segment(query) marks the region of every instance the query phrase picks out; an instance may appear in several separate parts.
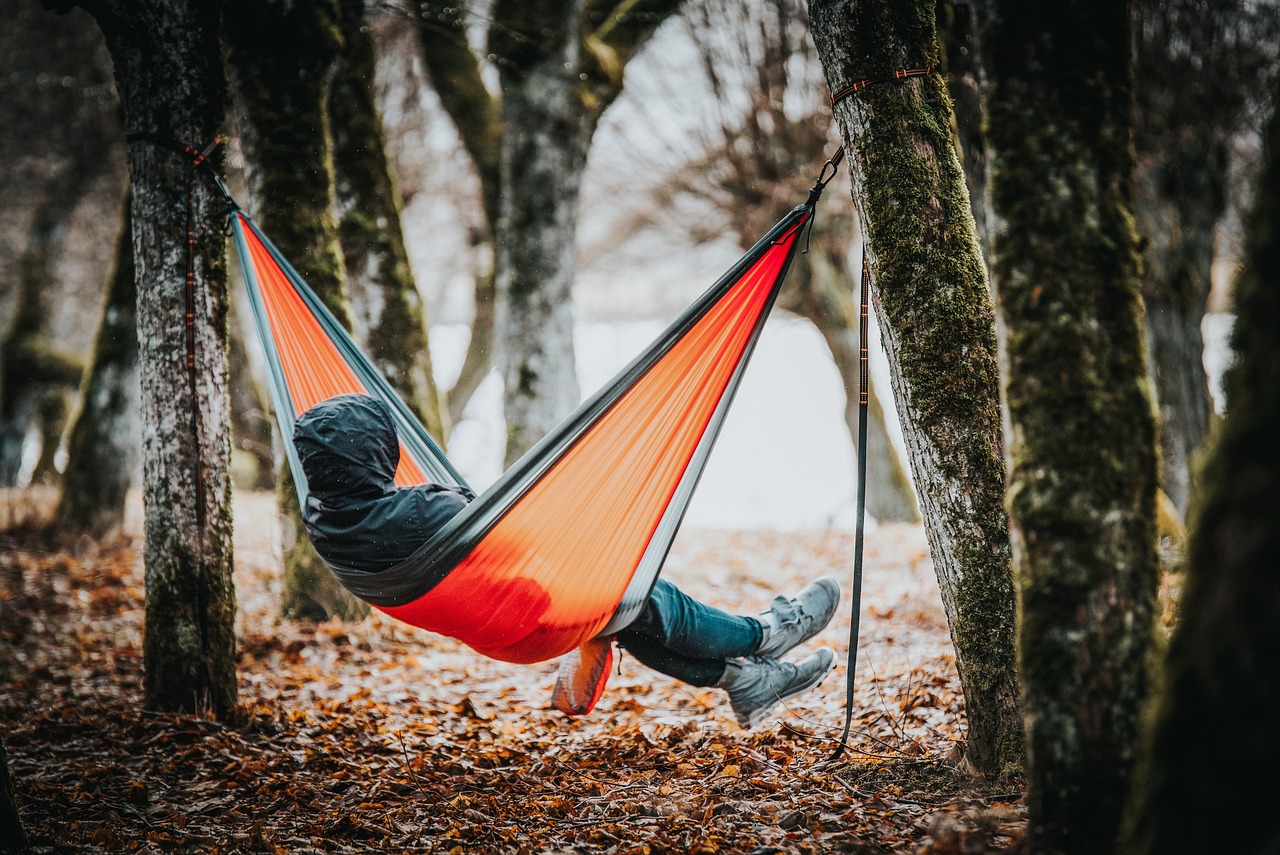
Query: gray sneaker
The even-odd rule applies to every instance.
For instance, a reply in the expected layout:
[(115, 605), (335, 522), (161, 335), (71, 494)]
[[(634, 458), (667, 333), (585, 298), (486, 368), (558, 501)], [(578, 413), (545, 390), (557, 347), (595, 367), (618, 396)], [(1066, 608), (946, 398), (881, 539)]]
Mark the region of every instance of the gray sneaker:
[(781, 596), (775, 597), (771, 610), (780, 623), (780, 629), (772, 629), (766, 626), (761, 645), (755, 652), (754, 656), (768, 658), (780, 658), (793, 648), (811, 638), (824, 628), (832, 618), (840, 602), (841, 587), (832, 577), (820, 577), (791, 599)]
[(776, 705), (789, 698), (817, 686), (835, 665), (835, 652), (829, 648), (822, 648), (798, 663), (780, 662), (776, 660), (754, 657), (727, 662), (725, 673), (717, 685), (726, 690), (738, 724), (747, 730), (761, 723)]

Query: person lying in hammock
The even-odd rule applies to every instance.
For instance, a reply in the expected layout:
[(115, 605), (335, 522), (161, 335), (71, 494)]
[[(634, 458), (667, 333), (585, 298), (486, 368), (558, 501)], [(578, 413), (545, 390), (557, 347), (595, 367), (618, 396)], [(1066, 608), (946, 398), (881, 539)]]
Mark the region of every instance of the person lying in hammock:
[[(399, 488), (393, 483), (401, 448), (388, 404), (367, 395), (341, 395), (318, 404), (297, 418), (293, 439), (310, 489), (302, 515), (316, 550), (327, 563), (374, 574), (406, 560), (475, 496), (470, 490), (431, 484)], [(823, 576), (792, 597), (775, 596), (770, 609), (756, 615), (734, 615), (697, 601), (659, 577), (636, 620), (616, 634), (616, 642), (648, 667), (694, 686), (724, 688), (739, 726), (751, 729), (782, 701), (815, 687), (835, 665), (835, 651), (824, 647), (797, 663), (781, 661), (784, 655), (819, 632), (831, 619), (839, 603), (840, 587), (835, 580)]]

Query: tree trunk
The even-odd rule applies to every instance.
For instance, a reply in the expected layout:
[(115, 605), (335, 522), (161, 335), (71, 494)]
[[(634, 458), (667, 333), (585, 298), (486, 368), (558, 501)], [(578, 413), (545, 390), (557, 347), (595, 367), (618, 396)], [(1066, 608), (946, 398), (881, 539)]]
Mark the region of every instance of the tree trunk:
[(0, 435), (0, 486), (12, 487), (33, 474), (21, 472), (25, 442), (32, 429), (40, 431), (42, 457), (47, 470), (53, 449), (58, 444), (66, 413), (66, 396), (79, 385), (84, 366), (73, 356), (62, 351), (52, 342), (46, 326), (52, 314), (49, 303), (55, 299), (54, 265), (64, 240), (66, 222), (98, 170), (97, 164), (72, 163), (62, 168), (49, 184), (46, 197), (31, 226), (20, 262), (17, 304), (9, 334), (0, 347)]
[(423, 301), (415, 285), (403, 236), (399, 196), (385, 151), (385, 138), (374, 94), (375, 48), (366, 24), (363, 4), (348, 4), (338, 9), (344, 44), (329, 97), (330, 127), (333, 136), (339, 236), (354, 310), (354, 327), (370, 358), (439, 443), (446, 442), (449, 426), (433, 373)]
[(486, 228), (473, 236), (473, 249), (480, 258), (475, 278), (474, 309), (467, 352), (458, 377), (446, 395), (451, 423), (459, 422), (471, 397), (492, 368), (495, 342), (496, 264), (495, 235), (498, 227), (499, 201), (502, 195), (499, 162), (503, 129), (497, 100), (485, 86), (479, 61), (468, 44), (466, 33), (468, 17), (464, 7), (423, 4), (424, 25), (418, 28), (424, 66), (443, 107), (453, 122), (476, 171), (481, 190), (481, 201)]
[(1262, 32), (1238, 35), (1239, 21), (1262, 13), (1249, 11), (1239, 0), (1206, 5), (1190, 0), (1157, 3), (1146, 0), (1137, 4), (1140, 29), (1136, 39), (1137, 106), (1134, 139), (1137, 161), (1135, 188), (1138, 228), (1146, 243), (1144, 292), (1150, 368), (1159, 411), (1161, 487), (1183, 517), (1194, 495), (1194, 457), (1208, 433), (1212, 412), (1201, 327), (1211, 288), (1211, 271), (1215, 255), (1215, 231), (1226, 210), (1230, 151), (1261, 73), (1252, 76), (1247, 70), (1256, 62), (1254, 40), (1275, 43)]
[(0, 853), (19, 853), (27, 850), (29, 843), (21, 818), (17, 803), (15, 786), (10, 771), (4, 742), (0, 738)]
[(225, 712), (236, 702), (233, 567), (230, 489), (226, 338), (225, 202), (210, 181), (193, 168), (191, 156), (180, 151), (183, 145), (202, 147), (213, 141), (225, 117), (223, 74), (218, 34), (219, 3), (185, 4), (174, 0), (86, 0), (82, 4), (100, 23), (113, 59), (129, 144), (133, 248), (138, 274), (138, 328), (143, 434), (143, 495), (145, 510), (146, 627), (144, 641), (145, 703), (150, 709)]
[(243, 336), (234, 331), (229, 340), (229, 368), (231, 383), (231, 411), (234, 448), (241, 459), (237, 462), (234, 452), (232, 472), (237, 487), (250, 490), (267, 491), (274, 489), (277, 482), (277, 468), (273, 438), (276, 432), (269, 401), (269, 392), (262, 387), (253, 369)]
[(1132, 220), (1131, 85), (1128, 9), (1110, 2), (1015, 2), (998, 2), (984, 40), (989, 82), (988, 131), (993, 209), (1003, 224), (994, 237), (993, 275), (1007, 328), (1007, 401), (1011, 426), (1009, 508), (1020, 594), (1020, 660), (1027, 717), (1029, 850), (1041, 853), (1102, 853), (1111, 851), (1132, 774), (1140, 712), (1149, 684), (1158, 570), (1155, 545), (1156, 437), (1144, 364), (1138, 246)]
[[(330, 0), (291, 5), (261, 0), (233, 0), (226, 5), (225, 28), (236, 93), (240, 105), (242, 137), (246, 154), (246, 171), (262, 228), (339, 320), (350, 330), (351, 326), (344, 267), (333, 210), (334, 184), (327, 98), (341, 42), (337, 21), (337, 3)], [(368, 614), (368, 606), (343, 588), (313, 549), (301, 519), (297, 494), (287, 462), (279, 470), (285, 570), (281, 609), (287, 617), (323, 619), (334, 616), (357, 621)]]
[(562, 17), (549, 17), (537, 22), (560, 37), (523, 62), (502, 66), (502, 110), (501, 182), (505, 192), (500, 201), (497, 237), (495, 326), (499, 332), (499, 356), (504, 382), (504, 410), (507, 426), (505, 465), (510, 465), (579, 403), (573, 336), (572, 287), (576, 272), (575, 247), (581, 180), (597, 115), (587, 112), (579, 98), (576, 69), (580, 64), (576, 16), (566, 8)]
[[(510, 464), (574, 407), (579, 399), (574, 361), (571, 292), (575, 270), (578, 194), (590, 142), (601, 115), (622, 90), (622, 69), (656, 27), (676, 9), (680, 0), (649, 0), (587, 4), (574, 0), (544, 0), (531, 4), (514, 0), (499, 0), (493, 11), (487, 53), (498, 68), (502, 103), (485, 88), (481, 66), (466, 41), (467, 9), (424, 5), (423, 56), (429, 73), (480, 175), (486, 220), (493, 225), (496, 242), (494, 328), (501, 348), (508, 432), (506, 458)], [(468, 360), (472, 378), (486, 340), (473, 334)], [(477, 321), (486, 318), (478, 306)]]
[[(1273, 443), (1280, 432), (1280, 366), (1275, 357), (1275, 333), (1280, 323), (1280, 113), (1272, 114), (1265, 165), (1248, 228), (1245, 269), (1236, 286), (1232, 345), (1237, 359), (1224, 378), (1227, 401), (1225, 420), (1212, 441), (1202, 469), (1200, 500), (1194, 505), (1185, 586), (1179, 604), (1179, 617), (1169, 648), (1153, 726), (1144, 751), (1123, 851), (1135, 855), (1280, 851), (1280, 831), (1270, 819), (1274, 792), (1270, 786), (1247, 786), (1234, 791), (1230, 803), (1235, 822), (1212, 822), (1203, 816), (1203, 806), (1221, 801), (1224, 781), (1237, 780), (1247, 772), (1273, 769), (1280, 760), (1280, 735), (1272, 713), (1280, 696), (1280, 579), (1276, 573), (1276, 556), (1280, 551), (1280, 505), (1275, 488), (1280, 470)], [(1205, 738), (1216, 732), (1226, 739)]]
[[(460, 372), (453, 385), (446, 394), (448, 405), (450, 424), (455, 424), (462, 420), (467, 404), (491, 370), (495, 335), (494, 319), (496, 298), (493, 264), (491, 260), (479, 267), (475, 275), (474, 296), (474, 312), (470, 326), (468, 346)], [(475, 248), (492, 260), (493, 248), (491, 240), (486, 244)]]
[(939, 33), (948, 91), (951, 97), (955, 119), (955, 135), (978, 238), (985, 259), (990, 257), (991, 218), (986, 190), (987, 155), (982, 130), (983, 112), (982, 97), (985, 86), (980, 58), (981, 17), (987, 0), (975, 2), (956, 2), (938, 0)]
[(841, 101), (836, 108), (873, 272), (873, 294), (920, 506), (957, 657), (969, 724), (967, 762), (976, 772), (992, 778), (1018, 773), (1022, 762), (1022, 724), (1014, 650), (1015, 604), (1006, 519), (995, 327), (991, 302), (964, 181), (951, 136), (951, 116), (946, 91), (936, 75), (892, 82), (894, 69), (937, 64), (934, 5), (921, 0), (892, 7), (854, 0), (810, 0), (813, 35), (833, 93), (864, 78), (887, 79)]
[(119, 533), (124, 521), (128, 492), (137, 479), (141, 432), (136, 299), (137, 295), (131, 226), (127, 205), (121, 235), (80, 409), (70, 436), (68, 459), (55, 519), (58, 530), (71, 534), (85, 534), (99, 541)]

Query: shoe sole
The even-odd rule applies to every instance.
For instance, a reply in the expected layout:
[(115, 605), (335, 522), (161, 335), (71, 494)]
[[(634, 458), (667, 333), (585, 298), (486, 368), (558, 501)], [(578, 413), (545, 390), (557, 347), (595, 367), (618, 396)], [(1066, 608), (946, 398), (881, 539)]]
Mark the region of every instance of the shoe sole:
[(752, 729), (770, 716), (771, 711), (780, 703), (790, 698), (815, 688), (834, 669), (836, 662), (834, 650), (827, 648), (822, 648), (817, 653), (827, 652), (830, 658), (827, 667), (817, 673), (808, 681), (777, 697), (777, 701), (765, 707), (760, 708), (747, 717), (745, 722), (739, 717), (738, 724), (745, 729)]

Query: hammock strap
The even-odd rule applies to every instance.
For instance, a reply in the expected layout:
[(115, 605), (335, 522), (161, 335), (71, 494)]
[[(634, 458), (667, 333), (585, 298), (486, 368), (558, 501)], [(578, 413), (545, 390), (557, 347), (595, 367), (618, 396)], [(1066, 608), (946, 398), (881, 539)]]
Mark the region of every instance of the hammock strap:
[[(912, 68), (899, 68), (894, 70), (890, 76), (875, 78), (864, 78), (840, 89), (832, 97), (830, 103), (833, 109), (848, 96), (861, 92), (873, 84), (887, 82), (903, 81), (915, 77), (927, 76), (936, 70), (932, 65)], [(823, 187), (834, 177), (835, 171), (844, 156), (844, 151), (841, 145), (824, 164), (810, 197), (810, 204), (817, 200), (814, 193), (820, 194)], [(828, 166), (831, 170), (831, 174), (827, 175)]]
[(846, 86), (839, 90), (832, 96), (831, 104), (833, 108), (841, 101), (850, 95), (855, 94), (877, 83), (902, 81), (914, 77), (922, 77), (931, 74), (935, 70), (933, 66), (923, 66), (911, 68), (906, 67), (895, 69), (890, 76), (874, 78), (864, 78)]
[[(226, 199), (232, 201), (225, 185), (212, 167), (210, 157), (223, 140), (219, 135), (204, 149), (182, 144), (171, 138), (148, 132), (136, 132), (127, 135), (127, 140), (147, 142), (176, 153), (188, 159), (191, 167), (186, 179), (185, 208), (185, 269), (184, 296), (185, 360), (190, 408), (189, 424), (193, 446), (193, 476), (195, 496), (196, 560), (200, 583), (197, 589), (198, 622), (203, 649), (208, 649), (209, 639), (208, 612), (208, 593), (209, 586), (205, 534), (208, 516), (204, 471), (200, 458), (201, 443), (195, 325), (196, 306), (195, 267), (195, 173), (201, 166), (205, 167)], [(206, 658), (206, 669), (212, 667)]]
[[(837, 747), (826, 762), (831, 763), (840, 758), (847, 746), (852, 722), (858, 639), (860, 632), (860, 606), (862, 585), (864, 544), (869, 386), (868, 353), (870, 275), (867, 244), (864, 240), (862, 251), (860, 314), (859, 399), (857, 455), (858, 465), (852, 606), (846, 679), (845, 719)], [(887, 77), (861, 79), (837, 91), (831, 99), (832, 109), (848, 96), (861, 92), (876, 83), (902, 81), (931, 74), (935, 71), (933, 66), (896, 69)], [(822, 168), (815, 189), (818, 193), (832, 179), (845, 152), (842, 146), (835, 151)], [(832, 174), (827, 175), (828, 166)]]
[(864, 243), (862, 250), (859, 337), (859, 378), (857, 506), (855, 536), (852, 605), (846, 678), (845, 719), (837, 748), (827, 762), (834, 762), (845, 750), (851, 729), (854, 697), (854, 680), (857, 663), (857, 649), (860, 630), (860, 605), (862, 589), (867, 469), (867, 449), (869, 382), (868, 360), (870, 275), (867, 248)]

